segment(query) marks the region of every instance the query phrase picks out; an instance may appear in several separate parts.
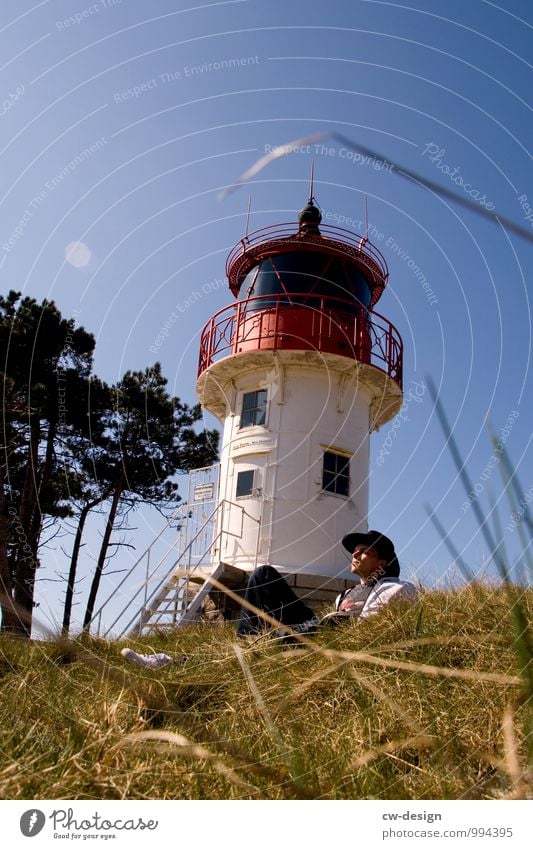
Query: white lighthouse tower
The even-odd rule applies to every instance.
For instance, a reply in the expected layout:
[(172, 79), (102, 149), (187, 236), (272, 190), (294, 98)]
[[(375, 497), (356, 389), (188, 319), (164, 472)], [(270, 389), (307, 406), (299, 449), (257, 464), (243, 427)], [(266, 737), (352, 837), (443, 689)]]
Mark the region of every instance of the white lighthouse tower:
[(365, 237), (321, 223), (321, 214), (311, 197), (295, 222), (268, 227), (245, 236), (229, 254), (226, 270), (234, 302), (214, 315), (204, 327), (201, 337), (197, 392), (201, 405), (220, 420), (223, 430), (213, 566), (221, 563), (248, 572), (264, 562), (274, 565), (310, 598), (323, 599), (350, 578), (349, 559), (339, 542), (344, 534), (354, 530), (367, 531), (370, 433), (394, 417), (402, 403), (402, 340), (391, 323), (373, 310), (388, 280), (385, 258)]
[(123, 630), (136, 634), (183, 626), (197, 618), (209, 595), (225, 616), (235, 614), (235, 597), (222, 590), (242, 590), (251, 571), (261, 564), (272, 564), (311, 608), (353, 584), (348, 556), (340, 541), (350, 531), (367, 531), (370, 434), (397, 414), (402, 404), (402, 340), (393, 325), (374, 309), (387, 283), (388, 271), (383, 255), (363, 236), (321, 223), (321, 214), (312, 195), (295, 222), (273, 226), (245, 235), (229, 254), (226, 271), (234, 301), (210, 318), (201, 334), (197, 393), (203, 408), (216, 416), (223, 426), (220, 468), (200, 469), (190, 474), (188, 500), (179, 505), (168, 526), (177, 521), (180, 532), (154, 567), (150, 558), (163, 530), (120, 582), (115, 593), (137, 566), (145, 566), (147, 576), (109, 630), (127, 613), (141, 592), (145, 598)]

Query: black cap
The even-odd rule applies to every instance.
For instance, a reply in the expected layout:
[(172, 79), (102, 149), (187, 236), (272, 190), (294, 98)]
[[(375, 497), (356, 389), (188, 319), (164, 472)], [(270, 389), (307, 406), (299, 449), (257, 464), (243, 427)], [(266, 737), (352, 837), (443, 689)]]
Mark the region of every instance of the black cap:
[(400, 568), (393, 542), (382, 533), (375, 530), (371, 530), (366, 533), (351, 533), (342, 538), (342, 544), (347, 551), (352, 555), (357, 545), (366, 545), (374, 549), (377, 553), (379, 558), (387, 561), (387, 565), (384, 576), (389, 577), (398, 577), (400, 573)]
[(310, 198), (306, 206), (298, 212), (298, 217), (300, 224), (310, 224), (319, 225), (322, 219), (322, 215), (319, 208), (314, 203), (312, 198)]
[(313, 198), (310, 198), (307, 205), (298, 213), (299, 225), (299, 230), (300, 234), (305, 234), (311, 236), (320, 236), (319, 224), (323, 218), (319, 209), (313, 202)]

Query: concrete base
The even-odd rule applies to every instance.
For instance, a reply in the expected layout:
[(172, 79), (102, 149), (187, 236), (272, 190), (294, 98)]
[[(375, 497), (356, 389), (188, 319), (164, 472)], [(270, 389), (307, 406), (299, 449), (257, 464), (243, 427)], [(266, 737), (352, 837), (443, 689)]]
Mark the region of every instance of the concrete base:
[[(316, 612), (322, 612), (324, 607), (333, 606), (337, 595), (346, 589), (355, 586), (355, 581), (301, 573), (289, 573), (279, 570), (289, 585), (293, 588), (297, 596)], [(244, 594), (250, 572), (225, 564), (223, 573), (217, 579), (225, 586), (240, 596)], [(214, 588), (209, 594), (210, 599), (227, 620), (237, 618), (239, 611), (239, 604), (222, 591)]]

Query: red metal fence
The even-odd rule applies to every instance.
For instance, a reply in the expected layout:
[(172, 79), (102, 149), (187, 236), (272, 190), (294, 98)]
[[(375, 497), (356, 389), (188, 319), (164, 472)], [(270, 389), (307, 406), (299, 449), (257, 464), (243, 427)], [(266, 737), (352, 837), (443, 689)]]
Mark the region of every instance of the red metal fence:
[(301, 228), (296, 231), (293, 223), (275, 225), (253, 232), (242, 238), (229, 254), (226, 265), (226, 272), (232, 293), (237, 297), (245, 275), (264, 257), (301, 250), (306, 252), (313, 251), (338, 255), (349, 259), (362, 269), (369, 282), (372, 281), (371, 304), (376, 305), (387, 283), (388, 273), (387, 263), (381, 252), (364, 237), (342, 228), (321, 224), (319, 232), (310, 232)]
[(337, 354), (374, 366), (402, 385), (402, 368), (403, 344), (399, 333), (389, 321), (377, 313), (361, 309), (357, 312), (353, 301), (325, 296), (280, 293), (275, 295), (262, 295), (233, 303), (216, 313), (205, 326), (201, 335), (198, 377), (214, 363), (228, 356), (259, 350), (303, 350)]

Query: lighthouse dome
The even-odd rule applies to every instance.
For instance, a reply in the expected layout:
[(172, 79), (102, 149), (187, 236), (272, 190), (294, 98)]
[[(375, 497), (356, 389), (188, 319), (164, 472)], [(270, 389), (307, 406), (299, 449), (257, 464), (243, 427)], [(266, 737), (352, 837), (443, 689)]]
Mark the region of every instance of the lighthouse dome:
[[(298, 224), (275, 225), (246, 235), (229, 255), (226, 269), (231, 291), (240, 300), (274, 297), (281, 303), (288, 297), (291, 304), (300, 304), (303, 298), (308, 306), (315, 307), (317, 298), (340, 299), (344, 301), (343, 309), (353, 313), (374, 307), (386, 284), (388, 273), (384, 258), (365, 238), (340, 228), (322, 224), (322, 214), (312, 195), (298, 214)], [(260, 305), (267, 310), (272, 305), (264, 299)]]
[(302, 208), (298, 214), (298, 219), (301, 225), (305, 225), (308, 224), (317, 226), (322, 221), (322, 215), (318, 207), (315, 206), (311, 197), (306, 206)]

